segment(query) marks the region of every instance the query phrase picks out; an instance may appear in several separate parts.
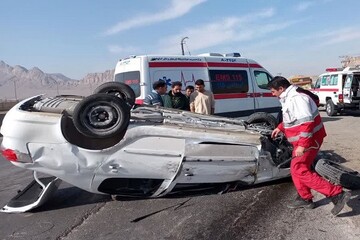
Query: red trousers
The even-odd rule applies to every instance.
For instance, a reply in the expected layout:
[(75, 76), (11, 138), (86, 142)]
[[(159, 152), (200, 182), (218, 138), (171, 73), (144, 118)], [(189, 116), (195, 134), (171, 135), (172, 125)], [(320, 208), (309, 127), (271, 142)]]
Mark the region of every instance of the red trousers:
[[(332, 184), (320, 176), (315, 172), (311, 170), (311, 165), (316, 157), (319, 150), (321, 143), (317, 149), (310, 149), (304, 153), (302, 157), (295, 157), (292, 159), (290, 169), (293, 182), (297, 191), (301, 198), (308, 200), (312, 199), (313, 196), (310, 190), (312, 189), (328, 197), (334, 196), (342, 192), (342, 187), (337, 185)], [(294, 146), (293, 156), (295, 156), (294, 152), (297, 146)]]

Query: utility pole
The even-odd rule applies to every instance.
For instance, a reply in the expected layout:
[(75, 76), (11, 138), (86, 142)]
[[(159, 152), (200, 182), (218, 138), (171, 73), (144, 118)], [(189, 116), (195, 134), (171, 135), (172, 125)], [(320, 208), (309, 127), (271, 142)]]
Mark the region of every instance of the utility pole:
[(186, 38), (187, 40), (188, 38), (189, 37), (185, 37), (181, 39), (181, 45), (182, 55), (185, 55), (184, 50), (184, 46), (183, 46)]

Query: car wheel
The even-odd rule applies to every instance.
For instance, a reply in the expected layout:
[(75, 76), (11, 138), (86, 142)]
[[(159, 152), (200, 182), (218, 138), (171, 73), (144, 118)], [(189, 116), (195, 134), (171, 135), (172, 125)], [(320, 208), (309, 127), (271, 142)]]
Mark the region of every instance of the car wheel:
[(123, 83), (119, 82), (107, 82), (102, 84), (95, 89), (93, 93), (95, 94), (100, 93), (105, 93), (114, 95), (122, 99), (131, 107), (135, 104), (135, 99), (136, 97), (134, 92), (131, 87)]
[(328, 101), (327, 99), (326, 106), (326, 112), (328, 116), (333, 116), (337, 114), (337, 109), (336, 111), (335, 106), (332, 100), (330, 98)]
[(268, 113), (264, 112), (256, 112), (258, 113), (251, 114), (246, 121), (246, 123), (253, 125), (257, 125), (259, 127), (263, 127), (273, 129), (277, 127), (278, 123), (277, 119), (272, 115)]
[(358, 172), (334, 162), (330, 160), (324, 159), (319, 159), (316, 164), (315, 167), (315, 171), (321, 176), (329, 181), (334, 184), (343, 186), (345, 188), (351, 189), (353, 190), (360, 189), (360, 176)]
[(124, 130), (126, 130), (130, 120), (130, 110), (127, 104), (121, 99), (113, 95), (102, 93), (98, 93), (87, 97), (77, 104), (74, 110), (73, 117), (73, 121), (74, 125), (78, 131), (84, 135), (89, 137), (100, 138), (107, 138), (112, 137), (119, 134), (122, 134)]

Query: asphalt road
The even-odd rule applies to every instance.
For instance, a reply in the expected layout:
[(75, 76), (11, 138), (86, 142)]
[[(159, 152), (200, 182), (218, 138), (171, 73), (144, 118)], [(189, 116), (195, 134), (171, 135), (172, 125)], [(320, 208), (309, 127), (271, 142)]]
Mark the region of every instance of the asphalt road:
[[(260, 186), (256, 188), (243, 189), (235, 192), (224, 194), (217, 194), (221, 189), (213, 191), (205, 191), (201, 194), (190, 193), (159, 199), (149, 199), (121, 201), (112, 201), (108, 196), (91, 194), (64, 183), (51, 201), (38, 209), (29, 213), (17, 214), (0, 213), (1, 220), (0, 229), (0, 239), (98, 239), (211, 239), (233, 239), (250, 234), (248, 223), (263, 225), (263, 221), (260, 216), (264, 213), (263, 209), (274, 201), (280, 210), (282, 196), (293, 192), (292, 183), (288, 180), (267, 186)], [(15, 167), (1, 158), (0, 165), (0, 205), (2, 206), (21, 189), (32, 180), (31, 173)]]
[[(296, 194), (291, 182), (286, 180), (252, 188), (242, 188), (233, 192), (222, 194), (217, 194), (220, 190), (203, 192), (199, 194), (190, 193), (157, 199), (150, 199), (118, 201), (112, 201), (108, 196), (91, 194), (64, 183), (56, 193), (53, 199), (35, 211), (21, 214), (12, 214), (0, 213), (0, 239), (72, 239), (76, 240), (89, 239), (360, 239), (359, 221), (360, 215), (359, 196), (360, 192), (353, 191), (351, 200), (342, 213), (337, 217), (330, 215), (331, 205), (328, 200), (319, 194), (314, 195), (318, 208), (311, 210), (290, 210), (285, 206)], [(347, 151), (342, 150), (344, 146), (355, 145), (357, 134), (360, 130), (360, 125), (352, 126), (358, 121), (358, 117), (348, 116), (343, 116), (334, 118), (323, 118), (330, 136), (324, 143), (324, 151), (332, 153), (332, 157), (340, 160), (351, 166), (356, 167), (358, 159), (346, 162), (352, 152), (358, 149), (349, 147)], [(0, 158), (0, 206), (4, 205), (16, 194), (17, 190), (22, 189), (32, 180), (31, 173), (16, 167)], [(346, 135), (338, 134), (332, 134), (346, 128), (350, 128)]]

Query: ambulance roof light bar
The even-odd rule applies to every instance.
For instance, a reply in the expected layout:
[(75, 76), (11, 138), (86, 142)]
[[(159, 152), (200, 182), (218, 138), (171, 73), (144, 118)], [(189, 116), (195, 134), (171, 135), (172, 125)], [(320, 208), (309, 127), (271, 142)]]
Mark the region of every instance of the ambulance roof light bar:
[(332, 72), (341, 71), (345, 69), (343, 68), (326, 68), (326, 72)]
[(234, 53), (226, 53), (225, 56), (228, 57), (241, 57), (241, 54), (237, 52), (232, 52)]

